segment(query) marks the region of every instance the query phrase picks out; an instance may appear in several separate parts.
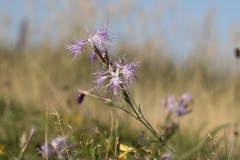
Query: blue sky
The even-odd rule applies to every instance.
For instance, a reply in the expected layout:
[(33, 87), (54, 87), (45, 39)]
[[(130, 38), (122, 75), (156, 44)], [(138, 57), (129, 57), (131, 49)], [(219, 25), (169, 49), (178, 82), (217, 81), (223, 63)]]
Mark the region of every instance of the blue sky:
[[(191, 20), (190, 23), (197, 23), (192, 27), (198, 26), (198, 21), (202, 22), (204, 17), (208, 12), (212, 11), (214, 14), (216, 30), (218, 33), (221, 41), (227, 40), (229, 35), (229, 31), (233, 24), (240, 26), (240, 1), (236, 0), (229, 1), (217, 0), (203, 0), (199, 1), (187, 0), (175, 0), (167, 1), (161, 0), (162, 7), (164, 5), (163, 21), (165, 28), (168, 28), (170, 24), (174, 20), (180, 29), (187, 26), (191, 28), (191, 24), (185, 24), (184, 20), (189, 19)], [(27, 17), (31, 17), (31, 13), (35, 12), (32, 22), (36, 25), (41, 25), (43, 16), (45, 14), (46, 1), (38, 0), (34, 1), (28, 0), (0, 0), (0, 15), (1, 21), (4, 17), (8, 16), (11, 21), (5, 33), (5, 37), (8, 37), (6, 41), (10, 42), (15, 41), (18, 34), (19, 26), (23, 19)], [(140, 1), (133, 1), (141, 4), (145, 10), (151, 10), (158, 0), (147, 1), (144, 0)], [(34, 9), (30, 7), (26, 3), (32, 3), (35, 7)], [(181, 36), (181, 34), (178, 35)]]

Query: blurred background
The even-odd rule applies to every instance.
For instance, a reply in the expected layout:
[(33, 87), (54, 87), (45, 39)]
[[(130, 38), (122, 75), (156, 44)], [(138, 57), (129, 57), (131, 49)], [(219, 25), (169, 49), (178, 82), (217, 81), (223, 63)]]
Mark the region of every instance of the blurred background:
[[(77, 93), (79, 89), (87, 90), (93, 87), (91, 74), (96, 64), (89, 64), (88, 59), (90, 50), (85, 46), (82, 54), (73, 62), (64, 47), (74, 41), (74, 38), (79, 39), (99, 29), (107, 19), (109, 26), (114, 37), (112, 47), (109, 51), (112, 58), (125, 54), (132, 60), (140, 62), (140, 68), (138, 73), (139, 79), (138, 83), (129, 88), (137, 103), (141, 104), (146, 117), (160, 133), (165, 116), (160, 100), (169, 95), (180, 96), (185, 92), (190, 92), (193, 97), (193, 109), (191, 113), (181, 119), (180, 135), (195, 137), (197, 130), (200, 137), (221, 125), (229, 124), (229, 127), (219, 131), (219, 136), (227, 135), (231, 140), (234, 132), (238, 132), (239, 112), (240, 106), (239, 59), (235, 55), (235, 49), (240, 47), (240, 16), (239, 11), (240, 1), (235, 0), (230, 2), (213, 0), (191, 1), (160, 0), (146, 1), (88, 0), (90, 1), (38, 0), (34, 1), (30, 0), (14, 1), (0, 0), (0, 127), (0, 144), (5, 145), (5, 150), (17, 154), (19, 147), (19, 138), (24, 131), (29, 131), (33, 126), (37, 131), (27, 155), (34, 153), (34, 145), (44, 140), (46, 119), (45, 112), (49, 113), (48, 123), (49, 127), (48, 134), (51, 139), (57, 135), (56, 117), (50, 114), (53, 105), (67, 121), (71, 119), (75, 138), (82, 134), (93, 133), (96, 126), (103, 131), (110, 130), (110, 109), (113, 114), (113, 119), (119, 121), (119, 135), (123, 141), (134, 141), (141, 130), (145, 130), (143, 126), (134, 119), (115, 109), (104, 105), (87, 97), (82, 105), (78, 105), (76, 101)], [(174, 149), (181, 152), (182, 147)], [(128, 127), (133, 133), (127, 133)], [(192, 145), (186, 145), (186, 150)], [(147, 130), (145, 135), (150, 135)]]

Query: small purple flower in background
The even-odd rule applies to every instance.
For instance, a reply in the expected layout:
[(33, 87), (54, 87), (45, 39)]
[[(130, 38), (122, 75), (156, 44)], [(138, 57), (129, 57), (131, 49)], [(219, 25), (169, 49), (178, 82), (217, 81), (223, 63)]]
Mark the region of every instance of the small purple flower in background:
[(174, 112), (176, 107), (178, 106), (178, 102), (176, 98), (173, 96), (172, 95), (168, 96), (166, 99), (162, 99), (161, 102), (164, 106), (167, 113), (168, 112)]
[[(54, 155), (54, 154), (61, 155), (62, 155), (61, 157), (63, 156), (65, 151), (62, 150), (65, 148), (65, 144), (67, 139), (66, 137), (56, 137), (58, 138), (54, 138), (51, 142), (46, 145), (44, 142), (37, 145), (36, 147), (36, 151), (38, 155), (42, 155), (42, 156), (45, 160), (47, 156), (48, 158)], [(69, 145), (68, 143), (67, 146)]]
[(36, 153), (37, 155), (41, 155), (45, 160), (47, 158), (45, 157), (50, 157), (51, 156), (55, 153), (54, 149), (51, 144), (45, 145), (44, 141), (43, 143), (38, 144), (36, 147)]
[(65, 144), (66, 144), (67, 137), (56, 137), (58, 138), (54, 138), (51, 142), (50, 144), (52, 145), (55, 150), (55, 151), (60, 152), (65, 148)]
[(192, 97), (190, 93), (185, 93), (180, 97), (182, 98), (177, 99), (173, 96), (172, 95), (168, 96), (168, 98), (161, 100), (161, 102), (164, 106), (167, 112), (170, 113), (168, 112), (175, 114), (176, 117), (179, 117), (184, 115), (190, 112), (190, 111), (187, 107), (188, 103), (192, 100)]
[(129, 85), (137, 81), (138, 77), (137, 77), (136, 73), (138, 69), (138, 63), (134, 62), (132, 62), (129, 64), (127, 64), (125, 57), (123, 57), (124, 61), (124, 64), (121, 63), (121, 58), (113, 64), (115, 66), (114, 69), (111, 67), (106, 71), (97, 70), (93, 75), (94, 75), (98, 78), (94, 82), (96, 86), (96, 88), (99, 88), (101, 84), (102, 85), (104, 81), (107, 81), (108, 82), (106, 86), (104, 86), (104, 88), (108, 88), (111, 93), (113, 93), (113, 96), (118, 96), (120, 91), (119, 88), (124, 89), (125, 89), (124, 85)]
[(190, 111), (185, 108), (185, 106), (181, 105), (180, 104), (176, 111), (176, 113), (175, 113), (177, 117), (183, 116), (184, 115), (190, 112)]
[(162, 155), (161, 160), (173, 160), (172, 156), (168, 153), (166, 153)]
[(192, 99), (192, 95), (189, 93), (184, 93), (181, 97), (179, 101), (181, 101), (179, 103), (184, 106), (186, 106)]
[[(89, 43), (92, 44), (96, 45), (100, 51), (106, 49), (106, 48), (111, 46), (110, 43), (107, 42), (110, 41), (113, 39), (109, 34), (110, 30), (106, 21), (105, 23), (102, 28), (101, 28), (97, 31), (85, 38), (81, 40), (77, 40), (76, 38), (72, 45), (66, 45), (66, 49), (69, 53), (70, 54), (75, 53), (75, 54), (72, 60), (73, 60), (78, 56), (81, 54), (84, 45)], [(90, 59), (91, 62), (94, 58), (91, 54)]]

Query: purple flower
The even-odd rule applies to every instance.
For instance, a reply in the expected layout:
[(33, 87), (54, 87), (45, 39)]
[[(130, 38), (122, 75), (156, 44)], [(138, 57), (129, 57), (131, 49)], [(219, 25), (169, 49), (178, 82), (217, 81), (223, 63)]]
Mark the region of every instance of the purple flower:
[(119, 94), (119, 87), (121, 87), (124, 83), (120, 77), (116, 76), (114, 77), (112, 77), (109, 81), (109, 83), (104, 87), (109, 87), (110, 90), (113, 94), (113, 96), (118, 96)]
[(193, 96), (189, 93), (184, 93), (181, 97), (179, 101), (180, 104), (184, 106), (185, 106), (191, 101), (192, 97)]
[(162, 155), (161, 160), (173, 160), (172, 156), (168, 153), (166, 153)]
[(125, 65), (121, 64), (121, 57), (120, 59), (119, 57), (119, 61), (115, 63), (117, 67), (118, 69), (119, 67), (119, 74), (123, 74), (124, 77), (126, 81), (126, 84), (130, 84), (136, 82), (138, 78), (136, 75), (136, 73), (138, 70), (138, 63), (134, 62), (133, 62), (129, 64), (127, 64), (126, 56), (124, 55), (122, 58), (124, 61)]
[(164, 106), (166, 110), (169, 113), (170, 112), (174, 114), (175, 114), (176, 117), (179, 117), (184, 115), (190, 112), (190, 111), (187, 107), (188, 103), (191, 101), (192, 97), (190, 93), (185, 93), (180, 97), (182, 98), (177, 99), (173, 96), (171, 95), (166, 98), (167, 99), (161, 100), (161, 102)]
[(72, 59), (72, 61), (79, 55), (81, 54), (83, 47), (87, 42), (87, 39), (82, 39), (84, 40), (75, 40), (75, 41), (72, 45), (68, 45), (65, 47), (68, 52), (71, 52), (67, 55), (74, 53), (75, 53), (75, 55)]
[(107, 85), (103, 88), (108, 88), (111, 93), (113, 93), (114, 96), (118, 96), (119, 94), (120, 89), (125, 89), (124, 85), (129, 85), (134, 82), (137, 81), (138, 77), (137, 79), (136, 73), (138, 69), (138, 63), (134, 62), (130, 63), (131, 64), (126, 64), (126, 60), (124, 60), (125, 64), (122, 64), (121, 62), (121, 58), (119, 58), (119, 60), (114, 63), (114, 66), (116, 67), (111, 67), (106, 71), (97, 70), (93, 75), (94, 75), (98, 78), (93, 82), (96, 84), (96, 88), (99, 88), (101, 84), (103, 84), (104, 81), (107, 81)]
[[(68, 45), (65, 47), (69, 54), (75, 53), (75, 55), (72, 60), (74, 60), (77, 56), (81, 54), (84, 45), (89, 43), (97, 46), (100, 52), (101, 53), (106, 52), (106, 48), (110, 46), (111, 46), (110, 43), (107, 42), (110, 41), (113, 39), (109, 34), (110, 30), (106, 21), (105, 23), (102, 28), (101, 28), (97, 31), (85, 38), (81, 40), (75, 40), (72, 45)], [(91, 60), (89, 61), (94, 61), (95, 57), (96, 58), (92, 53), (89, 59)]]
[(190, 112), (190, 111), (185, 108), (185, 106), (181, 105), (180, 104), (176, 110), (176, 112), (175, 112), (177, 117), (180, 117)]
[(61, 151), (65, 148), (65, 144), (66, 144), (67, 137), (56, 137), (58, 138), (54, 138), (51, 142), (50, 144), (52, 145), (54, 149), (60, 152)]
[(102, 28), (101, 28), (93, 34), (89, 36), (88, 40), (89, 42), (94, 44), (100, 48), (105, 48), (111, 46), (110, 43), (106, 42), (109, 41), (110, 41), (114, 38), (110, 37), (109, 31), (110, 33), (110, 30), (108, 26), (108, 24), (106, 21), (105, 23)]
[(85, 96), (86, 95), (82, 93), (78, 93), (78, 97), (77, 100), (78, 104), (81, 104), (83, 101)]
[(46, 157), (50, 157), (51, 156), (55, 153), (54, 149), (51, 144), (44, 145), (46, 144), (43, 142), (41, 143), (36, 145), (36, 151), (37, 155), (41, 155), (46, 158)]
[(161, 100), (161, 103), (164, 105), (166, 112), (171, 112), (169, 111), (174, 112), (175, 112), (175, 108), (178, 106), (178, 102), (176, 98), (173, 96), (172, 95), (168, 96), (166, 99)]
[(102, 83), (110, 76), (110, 73), (108, 72), (109, 71), (105, 72), (101, 70), (98, 70), (94, 73), (92, 74), (95, 75), (97, 78), (97, 80), (93, 82), (96, 84), (96, 88), (99, 88)]

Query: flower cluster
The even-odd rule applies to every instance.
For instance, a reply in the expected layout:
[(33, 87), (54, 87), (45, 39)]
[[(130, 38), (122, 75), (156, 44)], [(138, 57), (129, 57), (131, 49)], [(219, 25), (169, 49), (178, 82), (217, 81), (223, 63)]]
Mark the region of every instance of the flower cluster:
[(192, 97), (190, 93), (185, 93), (178, 99), (177, 99), (173, 96), (171, 95), (169, 96), (165, 99), (161, 100), (161, 102), (164, 106), (166, 111), (169, 113), (169, 112), (175, 114), (176, 117), (180, 117), (190, 112), (191, 110), (187, 107), (189, 102), (191, 101)]
[(173, 160), (172, 156), (168, 153), (166, 153), (162, 155), (161, 160)]
[[(108, 88), (109, 90), (113, 95), (114, 96), (118, 96), (121, 89), (126, 89), (125, 86), (129, 85), (136, 82), (138, 78), (136, 74), (136, 73), (138, 69), (138, 63), (136, 62), (132, 62), (128, 64), (125, 56), (121, 57), (123, 58), (119, 58), (119, 60), (113, 63), (114, 67), (110, 66), (108, 70), (106, 71), (101, 70), (97, 70), (93, 75), (94, 75), (98, 78), (94, 82), (96, 86), (96, 88), (98, 88), (102, 85), (104, 81), (107, 81), (107, 85), (103, 88)], [(125, 62), (123, 63), (122, 64), (122, 59)]]
[[(76, 38), (72, 45), (68, 45), (65, 47), (67, 51), (68, 49), (69, 54), (75, 53), (74, 57), (71, 59), (73, 60), (78, 56), (80, 55), (83, 49), (84, 45), (89, 44), (87, 43), (93, 44), (97, 46), (100, 52), (101, 53), (105, 52), (106, 54), (106, 48), (110, 46), (111, 46), (110, 43), (107, 42), (110, 41), (113, 39), (110, 34), (110, 30), (106, 21), (105, 23), (102, 28), (101, 28), (97, 31), (85, 38), (79, 40), (77, 39)], [(92, 53), (89, 59), (90, 59), (90, 62), (92, 62), (96, 60), (96, 57), (92, 54), (94, 54), (92, 50)]]
[(146, 149), (143, 147), (137, 146), (136, 148), (134, 147), (129, 146), (122, 144), (120, 144), (119, 149), (123, 152), (119, 154), (121, 155), (118, 155), (118, 158), (121, 159), (126, 159), (128, 153), (143, 153), (147, 155), (152, 154), (153, 154), (153, 151), (150, 149)]
[(63, 156), (64, 152), (63, 151), (65, 147), (66, 139), (68, 138), (64, 137), (56, 137), (58, 138), (54, 138), (51, 142), (46, 145), (44, 142), (37, 145), (36, 148), (37, 155), (41, 155), (44, 158), (53, 156), (54, 154), (58, 155)]
[[(75, 53), (75, 55), (72, 60), (74, 60), (82, 51), (84, 45), (86, 44), (90, 44), (92, 50), (89, 59), (90, 62), (95, 62), (98, 58), (102, 65), (104, 65), (104, 70), (97, 69), (95, 73), (92, 74), (98, 78), (94, 81), (95, 87), (97, 89), (101, 86), (102, 86), (104, 82), (108, 82), (107, 83), (103, 88), (107, 89), (115, 97), (119, 96), (121, 91), (126, 91), (126, 86), (128, 86), (136, 82), (138, 78), (136, 74), (138, 70), (138, 62), (132, 62), (128, 64), (126, 56), (119, 57), (119, 59), (113, 63), (109, 60), (108, 56), (108, 52), (107, 48), (112, 45), (108, 42), (112, 40), (112, 38), (110, 35), (110, 30), (108, 26), (106, 22), (105, 25), (97, 31), (90, 35), (88, 37), (81, 40), (75, 40), (75, 42), (71, 45), (67, 45), (66, 48), (69, 53), (70, 54)], [(84, 99), (84, 95), (80, 94), (79, 93), (77, 100), (80, 105)]]

